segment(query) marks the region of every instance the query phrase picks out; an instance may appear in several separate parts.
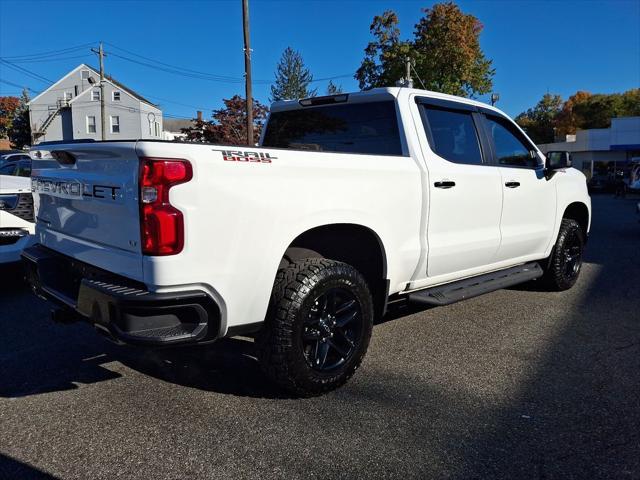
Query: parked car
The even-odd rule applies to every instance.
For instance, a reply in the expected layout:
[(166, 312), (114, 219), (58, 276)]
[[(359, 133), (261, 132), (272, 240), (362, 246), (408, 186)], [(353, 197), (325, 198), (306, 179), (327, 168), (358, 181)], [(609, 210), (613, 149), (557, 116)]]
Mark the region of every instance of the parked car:
[(23, 176), (8, 176), (0, 173), (0, 265), (20, 261), (20, 255), (24, 249), (33, 243), (34, 223), (33, 203), (31, 191), (31, 179)]
[(294, 395), (322, 394), (343, 384), (355, 373), (367, 350), (375, 318), (384, 315), (389, 300), (425, 305), (444, 305), (538, 278), (551, 290), (566, 290), (577, 282), (590, 223), (591, 204), (584, 175), (572, 167), (567, 152), (549, 152), (546, 157), (512, 120), (499, 110), (473, 100), (415, 89), (385, 88), (362, 92), (273, 103), (259, 148), (152, 141), (115, 141), (34, 146), (33, 189), (37, 215), (37, 243), (22, 253), (33, 290), (52, 303), (54, 320), (86, 320), (115, 341), (138, 345), (196, 345), (239, 334), (256, 336), (256, 353), (267, 376)]
[[(26, 159), (22, 158), (9, 159), (4, 162), (0, 167), (0, 175), (7, 176), (31, 177), (31, 169), (32, 165), (30, 157), (27, 154)], [(20, 157), (24, 157), (22, 154)]]
[(9, 162), (13, 162), (23, 160), (29, 160), (30, 158), (29, 154), (26, 152), (15, 151), (10, 153), (0, 154), (0, 167), (4, 164)]
[(615, 179), (608, 174), (598, 173), (594, 173), (590, 180), (588, 182), (588, 191), (591, 193), (609, 193), (614, 192), (616, 185)]
[(637, 161), (631, 164), (627, 191), (630, 193), (640, 193), (640, 161)]

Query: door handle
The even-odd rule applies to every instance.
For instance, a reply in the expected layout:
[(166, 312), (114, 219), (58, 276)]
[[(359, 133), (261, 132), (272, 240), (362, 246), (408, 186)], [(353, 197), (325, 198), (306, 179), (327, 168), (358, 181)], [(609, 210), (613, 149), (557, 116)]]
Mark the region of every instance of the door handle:
[(456, 185), (454, 181), (442, 180), (444, 181), (438, 181), (434, 183), (434, 187), (444, 189), (448, 189), (453, 187)]
[(516, 188), (520, 186), (520, 182), (514, 181), (509, 181), (505, 183), (505, 186), (508, 188)]

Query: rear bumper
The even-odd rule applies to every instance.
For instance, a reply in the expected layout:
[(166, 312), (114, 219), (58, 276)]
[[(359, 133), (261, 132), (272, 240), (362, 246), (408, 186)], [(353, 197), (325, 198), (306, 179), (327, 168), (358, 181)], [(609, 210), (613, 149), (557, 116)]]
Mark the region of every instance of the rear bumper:
[(25, 264), (28, 280), (34, 292), (52, 303), (57, 317), (71, 317), (87, 321), (118, 342), (130, 344), (151, 345), (169, 345), (207, 342), (218, 338), (220, 331), (220, 311), (214, 300), (206, 292), (195, 290), (167, 293), (154, 293), (147, 290), (144, 284), (113, 274), (76, 260), (37, 244), (24, 250), (22, 257)]
[(16, 237), (11, 243), (6, 239), (0, 238), (0, 264), (19, 262), (22, 251), (33, 243), (36, 238), (30, 234), (26, 234)]

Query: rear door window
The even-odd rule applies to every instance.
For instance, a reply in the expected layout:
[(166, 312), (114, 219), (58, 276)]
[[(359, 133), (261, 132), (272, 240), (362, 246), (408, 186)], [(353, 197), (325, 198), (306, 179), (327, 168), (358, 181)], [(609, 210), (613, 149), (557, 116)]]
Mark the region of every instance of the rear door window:
[(271, 113), (269, 119), (262, 146), (267, 147), (299, 149), (315, 151), (391, 155), (403, 155), (395, 105), (393, 101), (346, 104), (310, 107)]
[(426, 129), (433, 151), (441, 157), (451, 162), (465, 164), (482, 164), (483, 162), (479, 139), (471, 111), (452, 110), (423, 105), (424, 112), (427, 119)]

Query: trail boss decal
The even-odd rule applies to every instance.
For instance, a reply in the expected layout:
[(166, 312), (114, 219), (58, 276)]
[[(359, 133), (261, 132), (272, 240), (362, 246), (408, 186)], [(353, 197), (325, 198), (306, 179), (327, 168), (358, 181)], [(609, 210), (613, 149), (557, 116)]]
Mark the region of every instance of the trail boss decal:
[(217, 151), (222, 153), (224, 161), (248, 162), (267, 163), (272, 163), (272, 160), (276, 159), (279, 157), (272, 156), (268, 153), (261, 152), (247, 151), (240, 151), (222, 150), (212, 149), (213, 151)]
[(38, 177), (32, 177), (31, 190), (34, 192), (47, 194), (55, 197), (71, 199), (79, 199), (85, 197), (89, 197), (101, 199), (117, 200), (122, 196), (118, 193), (122, 188), (118, 186), (82, 183), (75, 181), (42, 178)]

